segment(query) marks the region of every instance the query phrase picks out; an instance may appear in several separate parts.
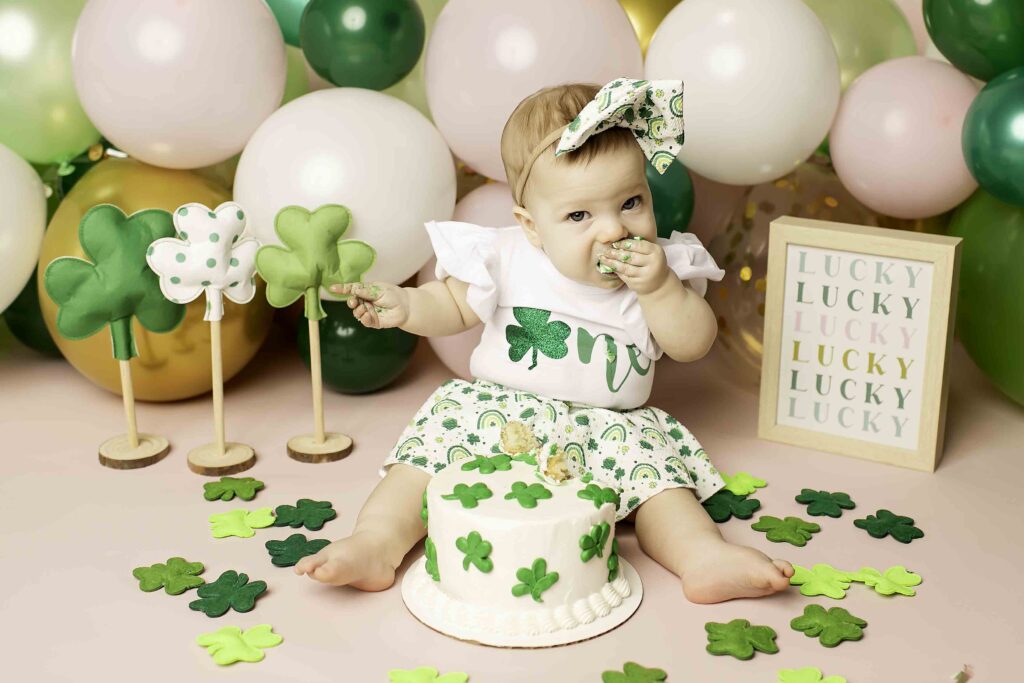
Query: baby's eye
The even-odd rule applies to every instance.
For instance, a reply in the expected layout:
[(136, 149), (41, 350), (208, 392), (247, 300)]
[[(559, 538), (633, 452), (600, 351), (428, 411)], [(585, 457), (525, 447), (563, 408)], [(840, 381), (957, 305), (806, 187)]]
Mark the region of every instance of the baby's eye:
[(570, 221), (576, 222), (580, 222), (585, 219), (588, 212), (584, 211), (575, 211), (568, 214), (567, 217)]
[(631, 210), (638, 207), (641, 202), (641, 195), (637, 195), (632, 197), (625, 202), (622, 207), (623, 210)]

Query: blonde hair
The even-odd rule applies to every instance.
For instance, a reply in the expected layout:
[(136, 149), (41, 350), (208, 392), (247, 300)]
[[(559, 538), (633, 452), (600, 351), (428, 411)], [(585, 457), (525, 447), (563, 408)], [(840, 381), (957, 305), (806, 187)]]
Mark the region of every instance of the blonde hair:
[[(510, 187), (515, 189), (527, 165), (531, 162), (537, 146), (556, 131), (568, 125), (595, 96), (602, 86), (591, 84), (575, 83), (544, 88), (523, 99), (512, 113), (504, 126), (501, 138), (501, 156)], [(637, 144), (633, 135), (627, 128), (613, 127), (591, 137), (578, 149), (556, 158), (572, 164), (586, 164), (599, 155)], [(548, 147), (553, 152), (558, 142), (556, 138)], [(522, 197), (515, 197), (517, 203), (522, 201)]]

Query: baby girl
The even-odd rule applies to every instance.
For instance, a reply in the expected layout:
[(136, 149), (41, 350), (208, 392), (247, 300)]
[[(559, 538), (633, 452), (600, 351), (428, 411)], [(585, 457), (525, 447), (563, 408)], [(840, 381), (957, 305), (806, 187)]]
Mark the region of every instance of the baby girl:
[(617, 520), (633, 521), (641, 549), (680, 578), (686, 598), (699, 604), (766, 595), (786, 589), (793, 568), (754, 549), (727, 543), (699, 503), (725, 485), (698, 442), (679, 421), (658, 408), (644, 405), (651, 391), (655, 361), (664, 353), (678, 362), (704, 357), (717, 334), (716, 319), (703, 297), (708, 281), (724, 275), (693, 235), (675, 232), (669, 240), (658, 238), (645, 171), (647, 159), (662, 173), (682, 146), (682, 82), (618, 79), (602, 87), (578, 84), (543, 89), (522, 101), (507, 121), (501, 140), (502, 157), (515, 202), (513, 227), (486, 228), (458, 222), (430, 222), (426, 226), (437, 257), (437, 280), (413, 289), (377, 282), (336, 286), (363, 325), (374, 328), (396, 327), (425, 337), (456, 334), (483, 322), (483, 336), (470, 361), (474, 381), (448, 380), (417, 412), (382, 467), (383, 477), (360, 511), (353, 534), (298, 562), (295, 571), (326, 583), (377, 591), (391, 587), (403, 558), (424, 535), (420, 503), (430, 476), (459, 458), (482, 452), (503, 452), (500, 435), (508, 422), (526, 422), (538, 442), (559, 445), (577, 470), (590, 472), (596, 482), (622, 491)]

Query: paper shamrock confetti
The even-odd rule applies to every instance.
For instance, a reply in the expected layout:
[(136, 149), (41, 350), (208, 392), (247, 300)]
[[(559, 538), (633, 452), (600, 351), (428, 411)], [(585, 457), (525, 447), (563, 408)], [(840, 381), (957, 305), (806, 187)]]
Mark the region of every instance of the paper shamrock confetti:
[(773, 654), (779, 651), (775, 642), (776, 632), (768, 626), (752, 626), (746, 619), (734, 619), (726, 624), (722, 623), (710, 622), (704, 626), (708, 636), (707, 652), (714, 655), (730, 655), (742, 660), (750, 659), (754, 654), (755, 650), (769, 654)]
[(824, 677), (820, 669), (810, 667), (798, 669), (786, 669), (778, 671), (778, 679), (777, 683), (847, 683), (846, 679), (840, 676), (832, 676)]
[(229, 570), (222, 573), (215, 582), (202, 585), (197, 591), (198, 599), (189, 603), (190, 609), (203, 612), (210, 617), (219, 617), (226, 613), (230, 608), (238, 612), (249, 612), (254, 608), (256, 599), (267, 590), (267, 584), (261, 580), (250, 582), (246, 574)]
[(250, 501), (255, 497), (257, 492), (265, 487), (265, 483), (251, 477), (237, 478), (225, 476), (216, 482), (209, 482), (204, 484), (204, 498), (209, 501), (221, 500), (226, 501), (232, 500), (237, 495), (241, 500)]
[(193, 203), (182, 206), (172, 215), (178, 236), (155, 240), (147, 252), (147, 263), (158, 276), (161, 290), (168, 300), (183, 304), (194, 300), (206, 291), (206, 321), (220, 321), (223, 317), (223, 296), (241, 305), (251, 301), (255, 293), (255, 256), (260, 243), (254, 239), (240, 239), (245, 227), (244, 213), (238, 205), (228, 201), (212, 211), (202, 204)]
[(820, 532), (820, 526), (796, 517), (788, 517), (781, 519), (771, 516), (761, 516), (758, 521), (751, 525), (751, 528), (757, 531), (767, 532), (765, 537), (771, 542), (786, 542), (796, 546), (804, 546), (814, 533)]
[(270, 507), (255, 510), (250, 512), (244, 509), (238, 509), (223, 513), (215, 514), (210, 516), (211, 531), (213, 538), (223, 538), (232, 536), (246, 538), (253, 537), (255, 529), (268, 527), (274, 524), (274, 517)]
[(560, 575), (556, 572), (547, 573), (547, 565), (544, 559), (538, 558), (530, 568), (521, 568), (517, 570), (516, 577), (520, 582), (512, 587), (512, 593), (516, 598), (529, 594), (535, 602), (543, 602), (541, 595), (558, 581)]
[(429, 667), (420, 667), (413, 670), (392, 670), (388, 672), (389, 683), (466, 683), (469, 679), (467, 674), (459, 672), (452, 672), (441, 675), (436, 668)]
[(465, 537), (456, 538), (456, 548), (464, 554), (463, 567), (468, 571), (471, 564), (484, 573), (489, 573), (493, 568), (493, 563), (489, 556), (492, 549), (492, 544), (484, 539), (478, 532), (472, 531)]
[(884, 509), (879, 509), (875, 515), (869, 515), (863, 519), (854, 520), (854, 526), (866, 530), (873, 538), (883, 538), (887, 535), (891, 535), (897, 541), (907, 544), (915, 539), (924, 537), (924, 532), (915, 526), (913, 518), (895, 515), (891, 511)]
[(869, 567), (862, 568), (859, 572), (850, 575), (853, 580), (862, 582), (871, 587), (879, 594), (886, 596), (897, 594), (908, 596), (915, 596), (916, 592), (913, 587), (921, 584), (923, 580), (921, 576), (907, 570), (902, 566), (894, 566), (882, 572)]
[(478, 482), (471, 486), (461, 483), (455, 485), (452, 493), (440, 496), (446, 500), (455, 500), (459, 501), (463, 508), (471, 509), (477, 507), (480, 501), (493, 497), (492, 491), (485, 484)]
[(835, 599), (844, 599), (852, 578), (848, 573), (826, 564), (816, 564), (810, 569), (794, 564), (794, 574), (789, 581), (791, 585), (800, 586), (801, 594), (811, 597), (821, 595)]
[(205, 647), (216, 663), (223, 666), (239, 662), (259, 662), (265, 657), (263, 649), (277, 646), (284, 641), (282, 637), (274, 633), (270, 625), (264, 624), (255, 626), (243, 632), (236, 626), (227, 626), (213, 632), (203, 634), (197, 637), (196, 642), (201, 646)]
[(754, 493), (757, 488), (765, 487), (767, 483), (765, 480), (757, 478), (745, 472), (738, 472), (734, 475), (730, 475), (723, 473), (720, 474), (726, 482), (725, 490), (727, 490), (738, 496), (748, 495)]
[(855, 503), (850, 498), (848, 494), (840, 492), (832, 493), (825, 491), (820, 491), (804, 488), (795, 498), (796, 502), (807, 505), (807, 513), (812, 516), (826, 516), (837, 518), (841, 516), (843, 509), (855, 509)]
[(337, 514), (329, 501), (316, 501), (309, 499), (299, 499), (295, 506), (287, 505), (278, 506), (275, 511), (276, 517), (273, 525), (278, 527), (289, 526), (296, 528), (303, 526), (308, 530), (319, 531), (326, 522), (336, 518)]
[(272, 559), (272, 564), (279, 567), (288, 567), (293, 566), (304, 557), (315, 554), (328, 545), (331, 541), (324, 539), (308, 539), (302, 534), (297, 533), (291, 535), (283, 541), (268, 541), (264, 544)]
[(726, 489), (722, 489), (704, 501), (703, 506), (714, 522), (721, 523), (726, 522), (734, 516), (740, 519), (750, 519), (754, 512), (760, 508), (761, 504), (759, 500), (738, 495)]
[(189, 562), (180, 557), (171, 557), (164, 563), (155, 564), (148, 567), (139, 567), (134, 569), (132, 574), (140, 583), (139, 587), (142, 591), (151, 592), (163, 587), (168, 595), (178, 595), (190, 589), (204, 584), (205, 580), (197, 575), (204, 571), (204, 564), (197, 562)]
[(626, 662), (623, 668), (623, 672), (611, 671), (606, 671), (602, 673), (602, 683), (659, 683), (667, 680), (668, 673), (663, 670), (656, 668), (647, 668), (634, 662)]
[(851, 614), (845, 609), (837, 607), (826, 609), (820, 605), (813, 604), (805, 606), (803, 615), (790, 621), (790, 625), (795, 630), (804, 632), (808, 637), (817, 637), (824, 647), (834, 647), (844, 640), (860, 640), (863, 636), (863, 629), (867, 626), (867, 622), (862, 619)]

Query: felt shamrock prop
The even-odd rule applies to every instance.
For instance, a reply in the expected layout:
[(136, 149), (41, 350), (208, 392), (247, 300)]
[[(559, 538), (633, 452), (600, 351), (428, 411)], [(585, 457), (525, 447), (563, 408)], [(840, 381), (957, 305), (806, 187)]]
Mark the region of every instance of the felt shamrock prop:
[(623, 668), (623, 672), (611, 671), (606, 671), (602, 673), (602, 683), (659, 683), (667, 680), (668, 674), (663, 670), (655, 668), (647, 668), (633, 662), (626, 662)]
[(478, 532), (472, 531), (465, 537), (459, 537), (456, 541), (456, 548), (464, 554), (463, 567), (467, 572), (471, 564), (484, 573), (490, 573), (493, 568), (493, 562), (489, 557), (492, 547), (491, 543), (484, 540)]
[(87, 338), (109, 325), (114, 358), (119, 362), (124, 406), (129, 434), (107, 440), (99, 448), (100, 463), (120, 470), (150, 465), (162, 459), (170, 449), (164, 437), (138, 433), (129, 360), (137, 354), (131, 323), (133, 316), (146, 330), (161, 333), (174, 329), (184, 318), (185, 307), (166, 300), (161, 294), (157, 277), (146, 263), (146, 253), (152, 241), (175, 234), (170, 213), (162, 210), (144, 210), (128, 216), (116, 206), (99, 204), (86, 213), (79, 226), (79, 240), (87, 259), (64, 257), (53, 260), (46, 268), (44, 282), (47, 293), (58, 306), (57, 330), (68, 339)]
[(215, 582), (202, 585), (197, 591), (199, 599), (189, 603), (190, 609), (203, 612), (210, 617), (219, 617), (226, 613), (230, 608), (238, 612), (249, 612), (254, 608), (256, 599), (266, 591), (268, 585), (263, 581), (256, 581), (250, 582), (246, 574), (229, 570), (222, 573)]
[(196, 640), (199, 645), (205, 647), (216, 663), (223, 666), (239, 662), (259, 662), (265, 657), (263, 649), (277, 646), (284, 641), (282, 637), (273, 633), (271, 625), (261, 624), (242, 632), (238, 627), (232, 626), (223, 627), (217, 631), (200, 635)]
[(511, 491), (503, 497), (507, 500), (517, 500), (522, 507), (528, 509), (536, 508), (539, 500), (544, 500), (552, 498), (552, 494), (550, 490), (540, 483), (527, 484), (521, 481), (517, 481), (512, 484)]
[(424, 541), (425, 561), (425, 570), (435, 582), (440, 580), (437, 562), (436, 547), (429, 535)]
[(816, 564), (810, 569), (794, 564), (794, 574), (790, 579), (790, 584), (800, 586), (801, 594), (811, 597), (821, 595), (835, 599), (844, 599), (852, 579), (851, 575), (826, 564)]
[(726, 489), (721, 489), (703, 502), (703, 506), (714, 522), (721, 523), (726, 522), (734, 516), (740, 519), (749, 519), (760, 508), (761, 504), (759, 500), (737, 495)]
[(132, 575), (140, 581), (139, 589), (145, 592), (151, 592), (163, 587), (168, 595), (178, 595), (190, 589), (204, 584), (205, 580), (197, 575), (204, 571), (204, 564), (197, 562), (189, 562), (180, 557), (172, 557), (164, 563), (155, 564), (148, 567), (139, 567), (134, 569)]
[(915, 526), (913, 518), (896, 515), (887, 509), (879, 509), (874, 516), (870, 515), (863, 519), (854, 520), (854, 526), (866, 530), (873, 538), (883, 538), (889, 534), (896, 540), (907, 545), (915, 539), (924, 537), (924, 532)]
[(752, 529), (765, 532), (768, 540), (774, 542), (787, 542), (797, 546), (804, 546), (814, 533), (820, 532), (820, 526), (796, 517), (788, 517), (781, 519), (771, 516), (761, 516), (758, 521), (751, 525)]
[(304, 557), (315, 554), (331, 543), (325, 539), (315, 539), (307, 540), (303, 534), (293, 534), (283, 541), (266, 541), (265, 546), (271, 557), (271, 561), (274, 566), (283, 567), (293, 566)]
[(850, 614), (847, 610), (838, 607), (827, 609), (819, 605), (812, 604), (805, 607), (803, 615), (790, 621), (790, 626), (795, 630), (804, 632), (808, 637), (818, 637), (822, 645), (826, 647), (834, 647), (844, 640), (860, 640), (863, 636), (863, 629), (867, 626), (867, 622), (860, 618)]
[(295, 529), (303, 526), (307, 529), (317, 531), (321, 529), (326, 522), (336, 518), (337, 514), (329, 501), (316, 501), (308, 499), (299, 499), (295, 506), (287, 505), (281, 505), (276, 508), (274, 526), (290, 526)]
[(476, 483), (471, 486), (461, 483), (455, 485), (452, 493), (443, 495), (442, 498), (446, 500), (458, 500), (464, 508), (468, 509), (477, 507), (480, 500), (484, 500), (492, 497), (493, 493), (484, 483)]
[(550, 311), (524, 307), (513, 307), (513, 315), (521, 326), (511, 325), (506, 326), (506, 339), (509, 345), (509, 358), (514, 362), (520, 361), (527, 353), (532, 351), (531, 358), (532, 362), (527, 370), (533, 370), (538, 364), (538, 351), (549, 358), (558, 359), (565, 357), (568, 353), (567, 339), (571, 331), (566, 323), (559, 321), (548, 322)]
[(516, 598), (529, 594), (535, 602), (543, 602), (541, 595), (558, 581), (559, 576), (557, 572), (547, 572), (547, 565), (544, 559), (538, 558), (531, 567), (517, 569), (516, 578), (521, 582), (512, 586), (512, 593)]
[(797, 669), (785, 669), (777, 672), (778, 678), (777, 683), (847, 683), (846, 679), (840, 676), (833, 676), (823, 677), (823, 673), (819, 669), (811, 667)]
[(304, 208), (293, 206), (282, 209), (275, 218), (275, 231), (284, 246), (268, 245), (260, 248), (256, 256), (257, 271), (268, 284), (266, 297), (272, 306), (283, 309), (302, 297), (305, 302), (305, 313), (308, 323), (315, 430), (313, 434), (294, 437), (288, 441), (289, 456), (304, 462), (327, 462), (343, 458), (352, 448), (352, 440), (345, 434), (324, 432), (323, 397), (319, 327), (318, 321), (326, 316), (319, 298), (320, 287), (360, 281), (375, 261), (375, 250), (363, 241), (341, 239), (351, 223), (350, 212), (345, 206), (325, 205), (311, 213)]
[(256, 492), (264, 488), (265, 483), (250, 477), (239, 478), (227, 477), (222, 477), (216, 482), (209, 482), (204, 484), (204, 498), (209, 501), (221, 500), (226, 501), (232, 500), (237, 495), (241, 500), (250, 501), (255, 497)]
[(511, 469), (511, 462), (512, 458), (506, 454), (500, 454), (492, 456), (475, 455), (473, 459), (462, 464), (461, 469), (465, 471), (479, 470), (480, 474), (491, 474), (497, 471), (507, 471)]
[(736, 495), (748, 495), (754, 493), (757, 488), (765, 487), (767, 483), (765, 480), (757, 478), (745, 472), (738, 472), (734, 475), (729, 475), (722, 472), (722, 476), (726, 483), (725, 489)]
[(459, 672), (452, 672), (441, 675), (436, 668), (429, 667), (420, 667), (413, 670), (392, 670), (388, 672), (389, 683), (466, 683), (469, 679), (467, 674)]
[(835, 518), (840, 517), (843, 509), (855, 509), (855, 503), (850, 498), (848, 494), (840, 492), (832, 493), (825, 491), (820, 491), (804, 488), (795, 498), (796, 502), (807, 505), (807, 513), (812, 516), (829, 516)]
[(869, 567), (862, 568), (859, 572), (850, 575), (852, 580), (862, 582), (866, 585), (871, 587), (880, 595), (889, 596), (897, 594), (907, 596), (915, 596), (916, 592), (913, 587), (921, 584), (923, 580), (921, 576), (907, 570), (901, 566), (894, 566), (882, 572)]
[(774, 630), (766, 626), (752, 626), (746, 619), (735, 619), (726, 624), (722, 623), (710, 622), (705, 625), (708, 638), (707, 652), (713, 655), (730, 655), (738, 659), (745, 660), (752, 658), (755, 650), (769, 654), (773, 654), (779, 651), (775, 641), (777, 635)]
[(270, 507), (255, 510), (251, 512), (244, 509), (238, 509), (223, 513), (211, 515), (209, 519), (213, 538), (223, 538), (233, 536), (247, 538), (254, 536), (254, 529), (270, 527), (276, 521)]

